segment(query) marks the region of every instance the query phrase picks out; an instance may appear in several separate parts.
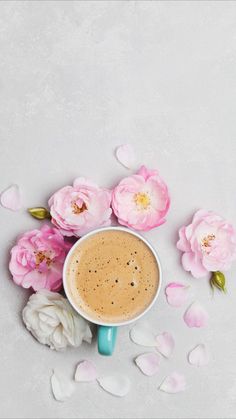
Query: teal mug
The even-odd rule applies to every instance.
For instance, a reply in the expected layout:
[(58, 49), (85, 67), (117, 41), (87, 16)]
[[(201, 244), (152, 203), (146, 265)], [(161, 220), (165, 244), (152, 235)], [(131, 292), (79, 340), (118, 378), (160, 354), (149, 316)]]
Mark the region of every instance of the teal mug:
[[(83, 317), (91, 323), (95, 323), (98, 327), (98, 352), (102, 355), (108, 356), (112, 354), (114, 350), (115, 346), (116, 339), (118, 327), (122, 326), (127, 325), (136, 321), (145, 315), (150, 309), (156, 301), (160, 291), (162, 280), (162, 271), (159, 257), (158, 257), (157, 253), (151, 244), (144, 237), (137, 233), (124, 227), (105, 227), (98, 229), (94, 230), (85, 235), (81, 238), (73, 245), (68, 254), (65, 261), (63, 271), (63, 284), (66, 295), (70, 303), (73, 307), (77, 313)], [(149, 306), (144, 309), (144, 311), (134, 318), (117, 323), (103, 323), (102, 321), (93, 319), (84, 311), (80, 307), (76, 306), (71, 297), (69, 291), (67, 281), (67, 269), (70, 262), (70, 257), (77, 247), (81, 245), (82, 242), (91, 236), (99, 232), (106, 231), (108, 230), (113, 231), (122, 231), (127, 232), (135, 236), (144, 242), (151, 251), (156, 261), (159, 273), (159, 281), (158, 285), (157, 290)]]

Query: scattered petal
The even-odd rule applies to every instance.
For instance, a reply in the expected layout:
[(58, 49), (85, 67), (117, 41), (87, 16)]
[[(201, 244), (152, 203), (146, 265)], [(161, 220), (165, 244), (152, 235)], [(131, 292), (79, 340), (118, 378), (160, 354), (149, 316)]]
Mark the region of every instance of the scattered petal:
[(156, 346), (156, 339), (154, 335), (150, 330), (145, 324), (139, 323), (141, 324), (136, 324), (130, 331), (130, 339), (135, 343), (139, 345), (148, 347), (152, 347)]
[(135, 162), (135, 155), (133, 147), (129, 144), (125, 144), (118, 147), (117, 146), (116, 153), (116, 157), (119, 162), (125, 167), (129, 169), (132, 168)]
[(226, 282), (225, 277), (223, 273), (219, 271), (215, 271), (217, 272), (212, 272), (212, 275), (210, 280), (210, 284), (213, 289), (214, 289), (214, 287), (218, 288), (221, 291), (226, 292), (226, 288), (225, 286)]
[(148, 376), (152, 376), (156, 374), (158, 372), (159, 368), (160, 360), (160, 356), (156, 353), (146, 353), (139, 355), (135, 360), (136, 365), (137, 365), (142, 372), (144, 374)]
[(204, 366), (208, 364), (209, 362), (209, 353), (205, 345), (203, 344), (198, 344), (193, 350), (189, 352), (188, 356), (188, 360), (190, 364), (197, 366)]
[(169, 283), (165, 289), (166, 298), (168, 303), (172, 306), (175, 307), (179, 307), (186, 303), (186, 302), (188, 298), (189, 290), (189, 286), (183, 285), (185, 284), (178, 283), (172, 282), (174, 283)]
[(34, 208), (29, 208), (28, 211), (31, 215), (33, 217), (40, 220), (48, 219), (52, 219), (51, 218), (50, 212), (45, 208), (43, 207), (32, 207)]
[(12, 185), (1, 193), (0, 200), (2, 206), (13, 211), (17, 211), (22, 208), (21, 197), (19, 187), (17, 184), (14, 184)]
[(75, 376), (75, 381), (80, 382), (88, 382), (95, 381), (97, 377), (97, 372), (96, 368), (92, 362), (87, 360), (86, 360), (79, 363), (76, 369)]
[(157, 336), (156, 339), (156, 348), (161, 354), (167, 358), (169, 358), (173, 352), (175, 345), (174, 339), (172, 335), (171, 334), (167, 332), (163, 332), (163, 333)]
[(207, 326), (209, 317), (208, 314), (204, 308), (197, 302), (193, 302), (184, 314), (184, 320), (187, 326), (191, 328), (194, 327), (198, 327), (198, 328)]
[(176, 372), (173, 372), (172, 374), (166, 377), (158, 389), (164, 392), (173, 394), (178, 393), (185, 390), (186, 388), (186, 381), (184, 376)]
[(123, 397), (124, 396), (129, 392), (130, 388), (130, 380), (126, 376), (119, 374), (115, 374), (117, 375), (106, 376), (98, 378), (97, 380), (100, 386), (106, 391), (111, 394), (119, 397)]
[(51, 379), (51, 386), (54, 397), (57, 401), (63, 402), (70, 398), (74, 391), (74, 384), (71, 382), (72, 381), (62, 374), (54, 371), (52, 376)]

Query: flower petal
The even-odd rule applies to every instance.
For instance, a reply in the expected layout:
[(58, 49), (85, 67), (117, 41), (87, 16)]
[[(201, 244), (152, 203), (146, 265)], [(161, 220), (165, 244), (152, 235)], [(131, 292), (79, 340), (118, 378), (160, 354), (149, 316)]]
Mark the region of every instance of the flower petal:
[(129, 392), (130, 388), (130, 380), (126, 376), (119, 374), (115, 374), (117, 375), (106, 376), (98, 378), (97, 380), (99, 384), (103, 389), (111, 394), (119, 397), (123, 397), (124, 396)]
[(198, 328), (207, 326), (209, 317), (208, 314), (204, 308), (197, 302), (193, 302), (184, 314), (184, 320), (187, 326), (191, 328), (194, 327), (198, 327)]
[(51, 379), (51, 386), (54, 397), (56, 400), (61, 402), (65, 401), (69, 398), (70, 398), (74, 391), (74, 386), (72, 382), (65, 376), (61, 373), (57, 372), (54, 371), (52, 376)]
[(185, 390), (186, 388), (186, 381), (184, 376), (176, 372), (173, 372), (171, 375), (167, 376), (161, 384), (159, 388), (159, 390), (163, 391), (164, 392), (174, 394)]
[(209, 353), (205, 345), (203, 344), (198, 344), (193, 350), (189, 352), (188, 356), (188, 360), (190, 364), (197, 366), (204, 366), (208, 364), (209, 362)]
[(189, 286), (183, 285), (185, 284), (178, 283), (172, 282), (174, 283), (169, 283), (165, 289), (166, 298), (168, 303), (172, 306), (175, 307), (179, 307), (186, 303), (186, 302), (188, 298), (189, 290)]
[(156, 353), (146, 353), (139, 355), (135, 360), (136, 365), (137, 365), (142, 372), (144, 374), (148, 376), (152, 376), (158, 372), (159, 368), (160, 360), (160, 356)]
[(135, 343), (142, 346), (151, 347), (155, 347), (156, 345), (156, 339), (154, 335), (150, 330), (147, 325), (143, 323), (139, 323), (134, 326), (130, 331), (130, 339)]
[(124, 144), (116, 148), (116, 157), (119, 162), (125, 167), (129, 169), (132, 168), (135, 162), (135, 155), (133, 147), (129, 144)]
[(17, 211), (22, 208), (21, 197), (19, 187), (17, 184), (14, 184), (12, 185), (1, 193), (0, 200), (2, 206), (13, 211)]
[(75, 376), (75, 381), (80, 382), (88, 382), (95, 381), (97, 377), (97, 372), (96, 368), (92, 362), (87, 360), (81, 361), (78, 365), (76, 369)]
[(169, 358), (174, 350), (175, 344), (173, 336), (169, 333), (167, 332), (163, 332), (163, 333), (157, 336), (156, 339), (156, 348), (161, 354), (167, 358)]

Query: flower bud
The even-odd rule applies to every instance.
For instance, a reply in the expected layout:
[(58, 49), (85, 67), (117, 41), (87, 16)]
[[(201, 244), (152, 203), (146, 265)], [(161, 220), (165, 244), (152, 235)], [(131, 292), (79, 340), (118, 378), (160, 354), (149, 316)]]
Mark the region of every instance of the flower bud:
[(223, 273), (219, 271), (215, 271), (217, 272), (213, 272), (210, 281), (210, 283), (212, 287), (215, 287), (222, 291), (226, 292), (225, 283), (225, 277)]

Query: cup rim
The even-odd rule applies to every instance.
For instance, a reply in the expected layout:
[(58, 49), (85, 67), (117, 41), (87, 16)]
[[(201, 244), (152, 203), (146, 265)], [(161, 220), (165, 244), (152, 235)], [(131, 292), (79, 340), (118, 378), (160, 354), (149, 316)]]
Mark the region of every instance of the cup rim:
[[(162, 284), (162, 267), (159, 256), (157, 252), (149, 241), (140, 234), (126, 227), (116, 226), (109, 226), (95, 229), (89, 232), (77, 240), (71, 248), (68, 253), (65, 259), (63, 269), (63, 287), (68, 300), (71, 305), (78, 314), (88, 321), (94, 324), (102, 326), (109, 326), (107, 327), (116, 326), (122, 326), (127, 325), (134, 322), (138, 320), (146, 314), (151, 308), (155, 303), (159, 295)], [(140, 313), (135, 317), (131, 319), (120, 322), (104, 322), (97, 319), (96, 320), (91, 317), (78, 308), (71, 298), (67, 285), (66, 275), (67, 267), (70, 257), (74, 251), (83, 241), (92, 236), (100, 232), (105, 231), (118, 231), (116, 230), (126, 232), (140, 239), (148, 246), (155, 258), (159, 271), (159, 282), (158, 287), (156, 293), (151, 302), (145, 310)]]

